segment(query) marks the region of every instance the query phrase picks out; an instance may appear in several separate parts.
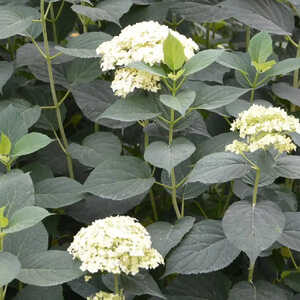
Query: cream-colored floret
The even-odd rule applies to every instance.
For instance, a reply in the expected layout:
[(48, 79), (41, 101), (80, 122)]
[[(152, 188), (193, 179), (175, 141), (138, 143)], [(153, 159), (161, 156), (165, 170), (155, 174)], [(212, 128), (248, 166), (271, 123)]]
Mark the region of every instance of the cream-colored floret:
[(87, 297), (87, 300), (125, 300), (125, 297), (123, 295), (119, 295), (111, 293), (108, 293), (101, 291), (95, 294), (95, 295), (91, 297)]
[(153, 75), (147, 72), (134, 69), (130, 68), (123, 68), (116, 71), (114, 80), (112, 82), (111, 87), (115, 94), (121, 97), (125, 98), (129, 93), (133, 92), (136, 88), (145, 90), (153, 92), (157, 92), (160, 88), (160, 76)]
[(74, 240), (68, 249), (74, 258), (81, 260), (81, 270), (93, 273), (100, 271), (106, 271), (115, 274), (125, 273), (134, 275), (139, 272), (139, 268), (149, 269), (155, 268), (160, 264), (164, 263), (162, 256), (156, 250), (151, 247), (151, 239), (146, 229), (133, 218), (125, 216), (119, 216), (115, 217), (110, 217), (93, 222), (90, 226), (83, 228), (75, 235)]
[(275, 148), (279, 153), (290, 152), (296, 150), (296, 146), (288, 135), (288, 134), (293, 132), (300, 133), (300, 124), (298, 119), (293, 116), (289, 116), (283, 109), (276, 107), (266, 107), (259, 105), (252, 105), (248, 110), (239, 114), (237, 119), (232, 123), (231, 130), (233, 131), (238, 130), (241, 138), (245, 140), (244, 142), (236, 140), (231, 144), (226, 146), (225, 150), (240, 154), (244, 152), (254, 152), (260, 149), (266, 150), (271, 147)]

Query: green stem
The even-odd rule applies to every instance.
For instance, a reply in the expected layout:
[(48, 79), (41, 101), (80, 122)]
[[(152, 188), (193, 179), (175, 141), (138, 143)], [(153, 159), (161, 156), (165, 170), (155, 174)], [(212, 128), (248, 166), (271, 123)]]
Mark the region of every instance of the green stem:
[(98, 123), (94, 123), (94, 131), (97, 132), (100, 130), (100, 125)]
[[(150, 199), (153, 213), (154, 220), (157, 221), (158, 221), (158, 216), (157, 209), (155, 201), (154, 194), (152, 189), (150, 189), (149, 194)], [(149, 136), (145, 131), (144, 136), (144, 151), (145, 151), (149, 144)], [(145, 128), (149, 123), (149, 120), (145, 120), (144, 123)]]
[[(44, 47), (46, 58), (47, 65), (50, 84), (50, 88), (53, 101), (55, 107), (59, 130), (63, 141), (64, 147), (66, 150), (68, 147), (68, 141), (65, 132), (63, 124), (62, 117), (59, 105), (58, 104), (58, 100), (56, 91), (55, 86), (52, 65), (50, 53), (48, 37), (46, 24), (45, 7), (45, 0), (41, 0), (40, 4), (41, 18), (43, 34), (44, 43)], [(68, 152), (66, 155), (68, 170), (70, 178), (74, 178), (74, 175), (72, 159)]]
[(210, 25), (211, 24), (207, 23), (206, 30), (206, 48), (209, 49), (210, 47)]
[(298, 267), (299, 268), (293, 255), (290, 249), (288, 248), (287, 247), (289, 254), (290, 258), (296, 270), (297, 269), (298, 271)]
[(256, 86), (258, 80), (259, 74), (260, 73), (256, 72), (256, 75), (253, 83), (251, 92), (250, 103), (253, 103), (254, 102), (254, 98)]
[(56, 21), (55, 17), (53, 5), (52, 3), (48, 4), (51, 5), (50, 10), (51, 22), (52, 24), (53, 36), (55, 44), (59, 44), (58, 43), (57, 33), (55, 19)]
[(261, 172), (259, 167), (256, 167), (256, 175), (254, 188), (253, 193), (252, 202), (252, 206), (254, 207), (256, 206), (257, 198), (258, 187), (259, 183), (260, 177)]
[(173, 141), (173, 132), (175, 117), (175, 113), (174, 109), (171, 109), (171, 117), (169, 129), (169, 145), (171, 145)]
[(172, 202), (176, 215), (177, 219), (181, 219), (179, 218), (183, 217), (180, 212), (177, 201), (176, 183), (176, 181), (175, 172), (174, 167), (171, 171), (171, 175), (172, 189)]
[(246, 50), (248, 50), (250, 41), (251, 35), (250, 27), (247, 26), (246, 31)]
[[(293, 78), (293, 87), (295, 88), (299, 88), (299, 69), (298, 69), (294, 71)], [(297, 51), (296, 58), (299, 58), (300, 56), (300, 43), (298, 44), (297, 45)], [(295, 112), (296, 110), (296, 106), (293, 104), (291, 104), (291, 112)]]
[(114, 274), (114, 284), (115, 294), (119, 295), (120, 294), (119, 283), (119, 274)]
[(252, 284), (253, 284), (253, 280), (254, 268), (254, 264), (252, 265), (250, 265), (249, 269), (248, 278), (248, 282)]

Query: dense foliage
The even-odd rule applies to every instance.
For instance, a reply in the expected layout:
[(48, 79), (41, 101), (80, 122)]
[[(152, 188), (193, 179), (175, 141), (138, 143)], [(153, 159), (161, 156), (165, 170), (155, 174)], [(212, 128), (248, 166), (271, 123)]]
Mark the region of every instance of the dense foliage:
[(211, 300), (300, 300), (300, 214), (299, 210), (300, 180), (300, 109), (300, 0), (0, 0), (0, 300), (126, 299)]

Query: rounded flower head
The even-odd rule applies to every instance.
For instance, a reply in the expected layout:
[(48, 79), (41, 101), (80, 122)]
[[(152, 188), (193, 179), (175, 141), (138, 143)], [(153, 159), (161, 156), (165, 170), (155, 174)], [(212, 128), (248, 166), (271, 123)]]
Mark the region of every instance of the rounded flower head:
[(125, 297), (123, 295), (119, 295), (111, 293), (108, 293), (101, 291), (95, 294), (95, 295), (91, 297), (87, 297), (87, 300), (125, 300)]
[(253, 105), (246, 111), (240, 113), (237, 119), (232, 123), (231, 128), (232, 131), (238, 130), (241, 138), (247, 140), (244, 142), (235, 140), (232, 144), (226, 146), (226, 150), (240, 154), (244, 152), (254, 152), (259, 149), (267, 150), (268, 148), (272, 147), (280, 153), (296, 150), (296, 146), (288, 135), (288, 134), (293, 132), (300, 133), (300, 124), (298, 119), (293, 116), (289, 116), (283, 109), (276, 107), (266, 107), (259, 105)]
[[(102, 56), (101, 67), (103, 71), (114, 70), (120, 68), (125, 67), (134, 62), (143, 62), (152, 66), (163, 62), (164, 58), (163, 45), (164, 41), (170, 33), (177, 39), (180, 41), (184, 48), (184, 52), (187, 60), (191, 58), (196, 50), (198, 50), (198, 45), (193, 40), (182, 35), (177, 32), (172, 30), (166, 26), (153, 21), (145, 21), (134, 25), (130, 25), (123, 29), (119, 35), (114, 37), (111, 41), (104, 42), (98, 47), (96, 51), (98, 55)], [(140, 88), (148, 90), (149, 80), (140, 79), (139, 82), (145, 82), (146, 84), (135, 85), (135, 81), (131, 81), (127, 90), (132, 91), (136, 88)], [(126, 79), (116, 76), (113, 83), (114, 87), (123, 86), (129, 83), (125, 83)], [(153, 79), (153, 85), (157, 88), (150, 91), (156, 92), (160, 86), (157, 83), (158, 76), (149, 76), (148, 79)], [(126, 96), (125, 91), (122, 87), (120, 93), (115, 87), (116, 95)], [(145, 72), (136, 71), (137, 76), (145, 77)]]
[(90, 226), (83, 228), (75, 235), (74, 240), (68, 249), (71, 254), (82, 262), (80, 269), (92, 273), (100, 271), (106, 271), (115, 274), (125, 273), (134, 275), (139, 272), (139, 268), (144, 268), (146, 269), (155, 268), (160, 264), (164, 263), (162, 256), (155, 249), (151, 248), (151, 242), (150, 235), (144, 227), (133, 218), (126, 216), (117, 216), (98, 220), (94, 222)]

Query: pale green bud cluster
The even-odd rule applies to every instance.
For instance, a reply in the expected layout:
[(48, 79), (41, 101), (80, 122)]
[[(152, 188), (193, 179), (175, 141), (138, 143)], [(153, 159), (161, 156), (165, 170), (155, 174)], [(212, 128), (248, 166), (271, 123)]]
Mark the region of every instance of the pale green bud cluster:
[(232, 144), (226, 146), (226, 151), (230, 151), (239, 154), (246, 152), (254, 152), (259, 149), (266, 150), (272, 147), (280, 153), (289, 152), (296, 150), (296, 146), (288, 135), (288, 134), (293, 132), (300, 133), (300, 124), (298, 119), (293, 116), (289, 116), (283, 109), (276, 107), (266, 107), (259, 105), (252, 105), (248, 110), (239, 114), (237, 119), (232, 123), (231, 128), (232, 131), (238, 130), (241, 138), (245, 140), (243, 141), (234, 140)]
[(134, 275), (139, 272), (139, 268), (149, 269), (158, 267), (158, 265), (164, 263), (163, 257), (155, 249), (151, 248), (151, 240), (149, 234), (145, 228), (133, 218), (126, 216), (117, 216), (98, 220), (94, 222), (90, 226), (83, 228), (75, 235), (74, 240), (68, 249), (75, 259), (79, 259), (82, 263), (80, 268), (84, 271), (88, 271), (91, 273), (95, 273), (99, 271), (104, 271), (115, 274), (125, 273)]
[(125, 296), (124, 295), (120, 295), (111, 293), (108, 293), (101, 291), (95, 294), (95, 295), (91, 297), (87, 297), (87, 300), (125, 300)]

